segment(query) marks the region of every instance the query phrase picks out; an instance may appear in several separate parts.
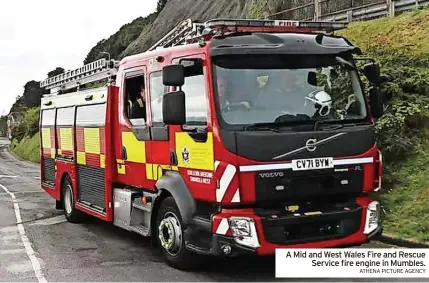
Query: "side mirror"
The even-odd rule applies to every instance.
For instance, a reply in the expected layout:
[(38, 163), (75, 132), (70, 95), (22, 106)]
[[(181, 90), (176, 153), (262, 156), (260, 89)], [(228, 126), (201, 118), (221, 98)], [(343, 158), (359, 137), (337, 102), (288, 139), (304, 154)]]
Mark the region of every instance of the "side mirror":
[(309, 72), (308, 75), (307, 79), (307, 83), (313, 86), (317, 86), (318, 81), (317, 80), (317, 73), (315, 72)]
[(384, 103), (384, 99), (382, 94), (379, 88), (377, 87), (371, 87), (369, 91), (369, 102), (371, 109), (372, 115), (373, 117), (378, 119), (379, 118), (383, 115), (384, 109), (383, 105)]
[(182, 125), (186, 124), (186, 118), (185, 97), (185, 93), (182, 91), (178, 91), (174, 92), (164, 93), (162, 104), (163, 122), (168, 125), (178, 125), (182, 126)]
[(366, 64), (363, 69), (363, 72), (367, 78), (370, 82), (376, 85), (379, 85), (381, 78), (379, 65), (375, 63), (368, 63), (370, 64)]
[(163, 78), (163, 83), (165, 86), (169, 86), (180, 87), (184, 85), (185, 79), (185, 69), (183, 65), (170, 65), (164, 67), (162, 76)]

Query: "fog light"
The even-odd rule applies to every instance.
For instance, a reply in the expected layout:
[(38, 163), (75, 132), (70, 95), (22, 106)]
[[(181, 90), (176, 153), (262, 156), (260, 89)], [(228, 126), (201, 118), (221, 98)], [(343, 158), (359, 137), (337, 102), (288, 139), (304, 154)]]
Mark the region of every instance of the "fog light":
[(370, 234), (376, 230), (379, 227), (380, 223), (380, 217), (381, 213), (380, 204), (378, 201), (373, 201), (368, 205), (367, 209), (365, 225), (364, 234)]
[(232, 249), (231, 248), (229, 245), (223, 245), (221, 248), (222, 252), (226, 255), (230, 254)]
[(228, 219), (231, 230), (235, 241), (239, 244), (250, 247), (255, 248), (260, 247), (256, 231), (255, 223), (254, 223), (253, 219), (249, 218), (241, 217), (232, 217)]

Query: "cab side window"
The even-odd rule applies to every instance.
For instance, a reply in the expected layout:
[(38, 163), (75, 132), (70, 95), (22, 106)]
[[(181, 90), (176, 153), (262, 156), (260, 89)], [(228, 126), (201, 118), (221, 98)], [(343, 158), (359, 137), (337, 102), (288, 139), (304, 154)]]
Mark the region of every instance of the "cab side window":
[(150, 93), (151, 101), (152, 117), (152, 121), (154, 125), (158, 124), (163, 124), (162, 105), (163, 93), (164, 95), (165, 90), (165, 86), (163, 85), (162, 76), (162, 71), (158, 71), (151, 74), (150, 75)]
[(185, 82), (182, 89), (185, 93), (186, 113), (186, 125), (193, 126), (203, 126), (207, 125), (207, 107), (206, 94), (205, 81), (202, 67), (197, 70), (198, 71), (189, 72), (185, 78)]
[(144, 75), (140, 72), (138, 73), (132, 73), (126, 74), (125, 83), (125, 98), (126, 96), (125, 105), (125, 109), (124, 109), (126, 117), (128, 118), (132, 125), (146, 125), (146, 88), (145, 84)]

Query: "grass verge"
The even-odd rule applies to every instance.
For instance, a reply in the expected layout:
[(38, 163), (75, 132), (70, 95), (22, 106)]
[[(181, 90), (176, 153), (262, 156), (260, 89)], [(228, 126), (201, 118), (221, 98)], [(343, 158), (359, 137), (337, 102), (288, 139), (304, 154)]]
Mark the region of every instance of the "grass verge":
[(39, 149), (39, 135), (38, 133), (30, 137), (24, 137), (21, 141), (13, 140), (10, 147), (11, 147), (12, 152), (21, 158), (32, 162), (38, 163), (40, 162)]
[[(384, 233), (407, 239), (414, 239), (423, 242), (429, 242), (429, 207), (428, 203), (429, 195), (429, 139), (426, 138), (426, 143), (403, 164), (395, 168), (391, 168), (393, 176), (396, 181), (392, 188), (382, 193), (380, 198), (386, 211), (384, 226)], [(429, 138), (429, 130), (425, 135)]]

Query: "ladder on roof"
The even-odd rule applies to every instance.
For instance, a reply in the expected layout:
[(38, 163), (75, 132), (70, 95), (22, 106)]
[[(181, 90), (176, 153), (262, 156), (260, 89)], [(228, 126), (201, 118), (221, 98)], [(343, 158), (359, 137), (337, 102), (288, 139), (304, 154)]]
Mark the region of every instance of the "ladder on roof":
[(119, 61), (110, 60), (109, 61), (103, 58), (85, 65), (79, 68), (72, 70), (70, 70), (64, 73), (44, 80), (40, 83), (40, 87), (51, 90), (51, 94), (58, 94), (62, 90), (66, 90), (76, 88), (80, 89), (78, 88), (82, 85), (93, 82), (99, 81), (105, 79), (109, 82), (113, 80), (116, 75), (119, 64)]
[(191, 38), (199, 32), (201, 32), (204, 27), (204, 23), (195, 22), (190, 19), (188, 19), (181, 22), (174, 28), (157, 42), (146, 51), (152, 51), (161, 48), (166, 48), (179, 45), (185, 44), (187, 39)]

